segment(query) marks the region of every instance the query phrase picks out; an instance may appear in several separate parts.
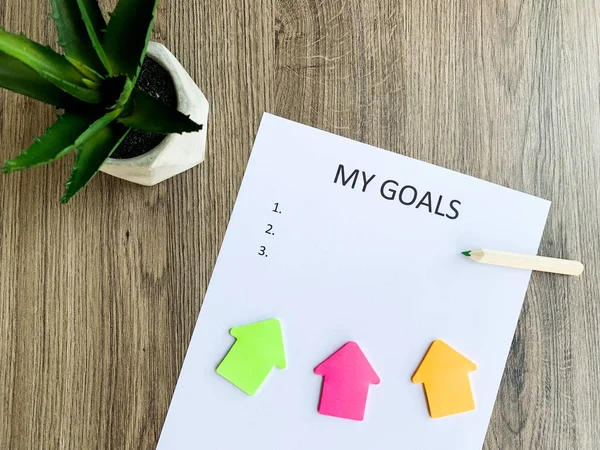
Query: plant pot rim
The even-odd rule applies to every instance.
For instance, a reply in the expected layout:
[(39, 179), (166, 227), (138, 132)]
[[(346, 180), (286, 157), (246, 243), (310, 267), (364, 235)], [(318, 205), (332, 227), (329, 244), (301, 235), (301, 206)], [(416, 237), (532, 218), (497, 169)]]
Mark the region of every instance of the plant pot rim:
[(166, 69), (173, 79), (178, 110), (203, 126), (202, 130), (197, 132), (167, 135), (163, 141), (154, 148), (144, 154), (131, 158), (120, 159), (110, 158), (104, 163), (100, 169), (104, 173), (144, 186), (153, 186), (172, 177), (200, 164), (206, 158), (207, 126), (210, 106), (205, 96), (196, 83), (175, 56), (165, 46), (151, 41), (148, 48), (148, 56)]

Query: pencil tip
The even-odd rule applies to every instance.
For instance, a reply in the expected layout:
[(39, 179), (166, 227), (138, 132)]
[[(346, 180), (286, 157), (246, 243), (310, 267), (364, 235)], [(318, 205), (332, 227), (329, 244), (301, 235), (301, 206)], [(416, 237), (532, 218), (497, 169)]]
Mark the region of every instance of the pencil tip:
[(471, 255), (471, 251), (469, 250), (470, 251), (466, 251), (460, 252), (465, 256), (470, 257)]

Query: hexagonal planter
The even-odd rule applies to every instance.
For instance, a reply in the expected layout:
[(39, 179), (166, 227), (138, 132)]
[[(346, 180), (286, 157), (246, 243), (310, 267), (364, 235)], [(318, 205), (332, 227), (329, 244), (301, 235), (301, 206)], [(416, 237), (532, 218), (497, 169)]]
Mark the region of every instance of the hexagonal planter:
[(177, 107), (180, 112), (190, 116), (192, 120), (203, 125), (203, 129), (197, 133), (170, 134), (157, 146), (146, 153), (136, 157), (125, 159), (109, 158), (100, 169), (103, 172), (141, 185), (152, 186), (189, 169), (201, 163), (205, 157), (209, 103), (201, 91), (172, 53), (164, 45), (151, 41), (148, 47), (147, 55), (168, 71), (172, 78), (177, 92)]

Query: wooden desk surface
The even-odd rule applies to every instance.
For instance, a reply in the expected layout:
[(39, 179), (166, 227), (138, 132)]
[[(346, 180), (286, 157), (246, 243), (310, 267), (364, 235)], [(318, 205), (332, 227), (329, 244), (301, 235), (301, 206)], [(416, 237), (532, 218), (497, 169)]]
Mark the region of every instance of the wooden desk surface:
[[(600, 209), (600, 8), (596, 0), (561, 1), (299, 0), (162, 0), (153, 38), (169, 46), (211, 101), (207, 162), (191, 171), (150, 189), (101, 175), (66, 207), (57, 203), (71, 162), (66, 159), (52, 166), (0, 178), (0, 449), (146, 449), (155, 446), (222, 239), (263, 110), (326, 130), (554, 200), (540, 253), (583, 260), (588, 269), (580, 279), (534, 273), (487, 435), (486, 449), (597, 449), (600, 441)], [(13, 155), (52, 122), (52, 108), (3, 91), (0, 95), (1, 159)], [(0, 24), (44, 42), (56, 41), (48, 0), (0, 0)], [(116, 0), (100, 2), (112, 7)]]

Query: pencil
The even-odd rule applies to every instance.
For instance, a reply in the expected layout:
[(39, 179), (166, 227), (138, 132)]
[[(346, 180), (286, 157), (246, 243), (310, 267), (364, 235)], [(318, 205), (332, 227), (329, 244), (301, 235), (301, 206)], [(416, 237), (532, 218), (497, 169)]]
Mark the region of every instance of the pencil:
[(584, 269), (583, 263), (577, 261), (523, 254), (512, 253), (508, 252), (486, 249), (477, 249), (462, 252), (462, 254), (477, 262), (494, 265), (510, 267), (569, 275), (579, 276)]

